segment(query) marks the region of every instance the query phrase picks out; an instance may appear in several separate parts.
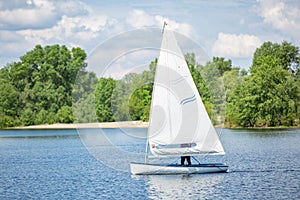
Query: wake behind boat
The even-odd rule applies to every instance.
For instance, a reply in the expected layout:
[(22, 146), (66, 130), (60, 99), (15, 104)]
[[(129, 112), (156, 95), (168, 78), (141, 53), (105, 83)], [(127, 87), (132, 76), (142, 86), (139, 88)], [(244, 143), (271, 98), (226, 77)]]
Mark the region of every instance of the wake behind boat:
[(227, 172), (228, 166), (219, 163), (213, 164), (176, 165), (172, 164), (168, 165), (154, 164), (150, 164), (148, 160), (148, 147), (154, 157), (161, 158), (202, 155), (221, 155), (225, 154), (223, 147), (208, 115), (194, 82), (184, 57), (177, 43), (175, 36), (172, 31), (168, 29), (168, 25), (164, 22), (163, 35), (159, 57), (156, 69), (152, 97), (150, 112), (150, 116), (146, 148), (145, 163), (130, 163), (131, 174), (141, 175), (156, 174), (187, 174), (202, 173)]

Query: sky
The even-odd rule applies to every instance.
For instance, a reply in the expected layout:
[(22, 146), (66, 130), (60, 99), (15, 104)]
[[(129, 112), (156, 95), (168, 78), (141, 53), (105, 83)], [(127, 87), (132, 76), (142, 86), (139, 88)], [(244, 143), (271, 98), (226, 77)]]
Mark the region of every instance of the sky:
[[(193, 41), (210, 57), (217, 56), (232, 60), (233, 66), (249, 69), (254, 51), (265, 41), (278, 42), (287, 41), (300, 47), (300, 0), (294, 0), (185, 0), (156, 0), (146, 1), (134, 0), (130, 1), (102, 0), (12, 0), (8, 1), (0, 0), (0, 67), (15, 61), (19, 61), (19, 57), (31, 50), (38, 44), (44, 46), (58, 44), (65, 45), (70, 48), (79, 47), (85, 50), (89, 57), (100, 46), (103, 51), (109, 44), (125, 48), (126, 38), (120, 39), (116, 42), (115, 38), (145, 28), (156, 28), (161, 29), (164, 21), (168, 21), (175, 31)], [(140, 33), (140, 40), (135, 40), (135, 43), (142, 42), (137, 47), (145, 47), (142, 43), (149, 38), (150, 43), (158, 41), (150, 39), (149, 35)], [(140, 58), (148, 51), (144, 49), (141, 54), (130, 55), (134, 60), (136, 56)], [(114, 69), (120, 72), (124, 66), (120, 65)], [(133, 40), (127, 40), (128, 44)], [(135, 37), (133, 33), (131, 37)]]

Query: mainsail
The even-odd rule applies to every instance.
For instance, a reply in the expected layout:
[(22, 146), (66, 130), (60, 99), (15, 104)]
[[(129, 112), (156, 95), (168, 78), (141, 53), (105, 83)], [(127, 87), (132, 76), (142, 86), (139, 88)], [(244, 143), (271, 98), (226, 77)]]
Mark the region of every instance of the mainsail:
[(204, 154), (224, 154), (224, 150), (217, 134), (213, 126), (202, 101), (191, 75), (184, 57), (177, 43), (175, 36), (172, 31), (165, 25), (163, 32), (163, 37), (155, 75), (155, 79), (150, 114), (150, 119), (148, 133), (148, 139), (151, 153), (156, 157)]

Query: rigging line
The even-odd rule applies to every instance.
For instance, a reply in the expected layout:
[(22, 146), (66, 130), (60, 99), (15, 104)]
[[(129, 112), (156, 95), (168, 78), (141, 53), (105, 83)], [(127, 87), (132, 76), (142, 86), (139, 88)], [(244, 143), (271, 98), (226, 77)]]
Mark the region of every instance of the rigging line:
[(198, 162), (199, 166), (201, 164), (199, 160), (197, 160), (194, 156), (190, 156), (193, 157), (191, 158)]
[(149, 137), (147, 134), (146, 150), (145, 153), (145, 161), (143, 162), (148, 163), (148, 150), (149, 142), (149, 138), (147, 137)]
[(178, 163), (178, 159), (175, 159), (174, 161), (169, 164), (169, 165), (176, 164)]

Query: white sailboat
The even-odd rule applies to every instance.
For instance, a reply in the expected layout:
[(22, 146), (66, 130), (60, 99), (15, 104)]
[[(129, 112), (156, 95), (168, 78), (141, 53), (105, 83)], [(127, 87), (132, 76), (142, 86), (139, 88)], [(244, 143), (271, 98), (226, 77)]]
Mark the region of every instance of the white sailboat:
[(131, 173), (136, 175), (159, 174), (185, 174), (202, 173), (227, 172), (228, 166), (218, 163), (182, 165), (180, 164), (151, 164), (148, 160), (148, 147), (153, 156), (159, 158), (204, 155), (219, 155), (225, 153), (223, 147), (208, 115), (194, 82), (184, 57), (177, 43), (175, 36), (166, 23), (164, 23), (163, 34), (159, 57), (156, 69), (152, 97), (150, 112), (150, 118), (148, 131), (146, 148), (145, 163), (130, 163)]

